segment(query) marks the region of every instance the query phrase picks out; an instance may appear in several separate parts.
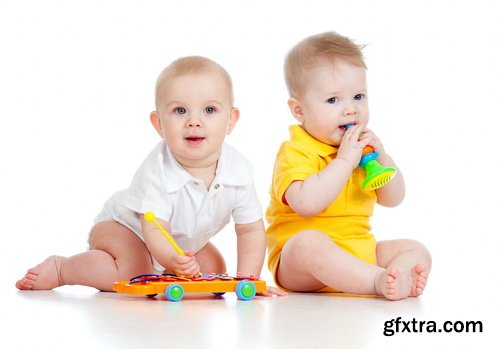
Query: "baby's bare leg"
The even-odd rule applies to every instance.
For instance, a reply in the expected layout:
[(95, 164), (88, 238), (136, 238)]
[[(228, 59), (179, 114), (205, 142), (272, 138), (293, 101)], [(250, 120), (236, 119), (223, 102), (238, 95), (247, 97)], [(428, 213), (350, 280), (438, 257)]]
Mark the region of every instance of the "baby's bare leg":
[(213, 244), (209, 242), (199, 251), (195, 255), (196, 260), (200, 267), (201, 272), (206, 273), (216, 273), (218, 274), (226, 272), (226, 265), (224, 259), (222, 255), (217, 248)]
[(90, 239), (90, 246), (91, 250), (69, 257), (52, 256), (28, 271), (24, 278), (16, 282), (16, 287), (22, 290), (45, 290), (64, 285), (79, 285), (90, 286), (105, 291), (111, 291), (114, 281), (126, 279), (142, 273), (152, 273), (151, 257), (144, 243), (130, 230), (117, 222), (108, 221), (99, 223), (93, 228)]
[(393, 271), (397, 276), (392, 284), (392, 290), (387, 296), (387, 298), (396, 300), (408, 297), (416, 297), (422, 294), (426, 285), (428, 275), (430, 271), (432, 263), (431, 257), (427, 249), (419, 242), (412, 240), (392, 240), (390, 241), (382, 241), (377, 244), (377, 258), (379, 266)]
[(387, 280), (392, 280), (393, 276), (385, 269), (360, 260), (339, 247), (325, 233), (309, 230), (297, 234), (287, 241), (282, 251), (277, 277), (280, 285), (290, 290), (304, 292), (317, 290), (327, 286), (344, 292), (358, 294), (384, 294)]

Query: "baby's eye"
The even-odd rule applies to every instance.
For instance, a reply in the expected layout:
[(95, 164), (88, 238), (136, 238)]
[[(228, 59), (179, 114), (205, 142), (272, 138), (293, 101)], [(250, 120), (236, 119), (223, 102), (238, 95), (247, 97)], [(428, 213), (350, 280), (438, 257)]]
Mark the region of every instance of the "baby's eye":
[(186, 109), (183, 107), (176, 107), (174, 110), (176, 114), (181, 115), (186, 114)]
[(210, 114), (214, 113), (216, 112), (216, 108), (214, 107), (213, 107), (209, 106), (211, 107), (206, 107), (205, 109), (205, 113)]
[(327, 102), (327, 103), (332, 104), (334, 104), (338, 101), (337, 97), (332, 97), (328, 99)]
[(358, 94), (354, 96), (354, 100), (361, 100), (365, 98), (366, 96), (363, 94)]

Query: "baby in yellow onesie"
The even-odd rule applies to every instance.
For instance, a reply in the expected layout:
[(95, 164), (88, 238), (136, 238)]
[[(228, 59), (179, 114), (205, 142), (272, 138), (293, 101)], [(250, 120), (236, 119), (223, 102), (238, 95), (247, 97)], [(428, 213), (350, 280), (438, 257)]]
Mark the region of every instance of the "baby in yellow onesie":
[(268, 221), (267, 242), (269, 251), (268, 264), (278, 286), (293, 291), (338, 291), (356, 294), (380, 295), (392, 300), (422, 295), (431, 266), (431, 258), (426, 248), (417, 241), (409, 240), (376, 241), (372, 234), (369, 219), (372, 214), (375, 203), (390, 207), (398, 205), (404, 199), (405, 185), (400, 170), (393, 180), (383, 187), (373, 191), (361, 189), (365, 173), (358, 166), (364, 146), (370, 145), (379, 154), (377, 161), (383, 165), (397, 168), (395, 162), (386, 152), (380, 139), (367, 127), (369, 116), (366, 82), (366, 68), (360, 47), (347, 38), (332, 32), (307, 37), (291, 50), (285, 61), (285, 76), (290, 98), (288, 104), (292, 114), (301, 124), (290, 126), (290, 140), (282, 144), (276, 158), (271, 191), (271, 200), (266, 215)]

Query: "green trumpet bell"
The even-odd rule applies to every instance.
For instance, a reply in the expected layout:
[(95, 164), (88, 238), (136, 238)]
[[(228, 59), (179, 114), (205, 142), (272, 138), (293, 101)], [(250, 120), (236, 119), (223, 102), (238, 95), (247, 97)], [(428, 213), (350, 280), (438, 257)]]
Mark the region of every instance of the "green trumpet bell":
[(362, 184), (362, 188), (365, 190), (373, 190), (378, 189), (390, 182), (397, 172), (395, 168), (390, 167), (386, 167), (380, 164), (376, 159), (379, 154), (376, 152), (372, 152), (364, 155), (361, 160), (359, 166), (363, 168), (366, 173), (366, 177)]

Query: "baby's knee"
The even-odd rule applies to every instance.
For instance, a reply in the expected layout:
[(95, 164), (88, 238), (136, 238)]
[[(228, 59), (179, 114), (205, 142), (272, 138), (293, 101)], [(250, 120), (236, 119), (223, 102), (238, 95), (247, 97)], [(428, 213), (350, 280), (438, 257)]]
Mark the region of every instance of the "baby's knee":
[(314, 230), (304, 230), (294, 235), (287, 243), (292, 246), (299, 250), (303, 251), (316, 250), (318, 246), (328, 242), (331, 243), (332, 241), (330, 237), (324, 233), (320, 231)]
[(217, 248), (213, 244), (209, 242), (199, 251), (194, 255), (200, 267), (202, 272), (207, 273), (217, 273), (217, 274), (226, 272), (226, 264), (223, 256)]
[(408, 240), (404, 240), (407, 242), (408, 246), (415, 250), (419, 250), (420, 251), (429, 253), (427, 247), (421, 242), (417, 240), (409, 239)]
[(421, 242), (416, 240), (409, 239), (404, 241), (408, 250), (412, 250), (420, 254), (425, 258), (425, 262), (430, 265), (432, 260), (431, 255), (427, 247)]

